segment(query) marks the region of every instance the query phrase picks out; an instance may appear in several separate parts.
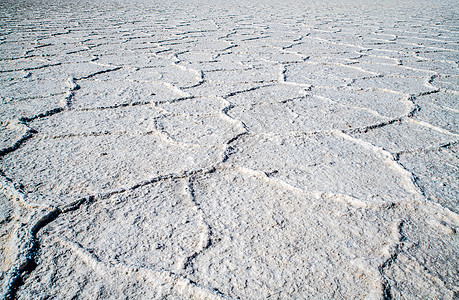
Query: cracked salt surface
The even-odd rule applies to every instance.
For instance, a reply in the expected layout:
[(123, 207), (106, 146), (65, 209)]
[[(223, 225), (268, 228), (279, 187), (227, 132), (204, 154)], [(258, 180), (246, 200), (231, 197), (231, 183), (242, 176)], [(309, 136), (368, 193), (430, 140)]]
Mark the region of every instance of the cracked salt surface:
[(457, 19), (458, 4), (454, 1), (386, 1), (374, 4), (359, 0), (337, 1), (284, 1), (281, 5), (260, 1), (235, 1), (152, 2), (141, 0), (52, 1), (5, 1), (0, 2), (0, 280), (3, 299), (93, 298), (174, 299), (317, 299), (456, 299), (459, 294), (458, 192), (459, 188), (458, 68)]

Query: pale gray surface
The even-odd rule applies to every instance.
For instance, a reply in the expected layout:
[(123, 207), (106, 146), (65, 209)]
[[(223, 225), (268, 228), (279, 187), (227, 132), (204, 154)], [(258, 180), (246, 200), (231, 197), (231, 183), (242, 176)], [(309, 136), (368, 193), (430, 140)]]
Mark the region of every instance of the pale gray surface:
[(145, 0), (31, 1), (0, 1), (0, 251), (2, 298), (26, 299), (454, 299), (458, 297), (459, 155), (458, 99), (459, 94), (457, 1), (151, 1)]

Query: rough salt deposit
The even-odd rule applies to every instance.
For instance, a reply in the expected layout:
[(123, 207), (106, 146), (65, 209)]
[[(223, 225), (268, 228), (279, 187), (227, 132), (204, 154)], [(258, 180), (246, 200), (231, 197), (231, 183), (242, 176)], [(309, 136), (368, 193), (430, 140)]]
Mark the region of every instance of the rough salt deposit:
[(2, 299), (457, 299), (459, 295), (459, 203), (459, 137), (458, 2), (453, 0), (381, 1), (348, 0), (342, 1), (269, 1), (63, 0), (0, 0), (0, 279)]

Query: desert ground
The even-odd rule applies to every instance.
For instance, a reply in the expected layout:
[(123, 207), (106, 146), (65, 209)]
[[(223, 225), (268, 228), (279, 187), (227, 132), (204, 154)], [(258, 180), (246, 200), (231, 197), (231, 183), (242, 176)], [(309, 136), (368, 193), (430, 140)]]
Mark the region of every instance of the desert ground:
[(459, 203), (459, 100), (459, 2), (450, 0), (387, 1), (239, 0), (233, 1), (99, 0), (0, 0), (0, 279), (2, 299), (457, 299), (459, 295)]

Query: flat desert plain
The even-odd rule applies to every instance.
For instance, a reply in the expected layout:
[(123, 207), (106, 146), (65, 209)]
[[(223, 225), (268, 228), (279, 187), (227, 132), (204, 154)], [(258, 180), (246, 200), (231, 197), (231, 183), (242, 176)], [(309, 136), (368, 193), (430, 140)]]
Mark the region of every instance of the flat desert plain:
[(459, 191), (459, 68), (459, 2), (451, 0), (383, 1), (346, 0), (342, 1), (206, 0), (171, 1), (161, 0), (0, 0), (0, 279), (2, 299), (457, 299), (459, 295), (458, 195)]

